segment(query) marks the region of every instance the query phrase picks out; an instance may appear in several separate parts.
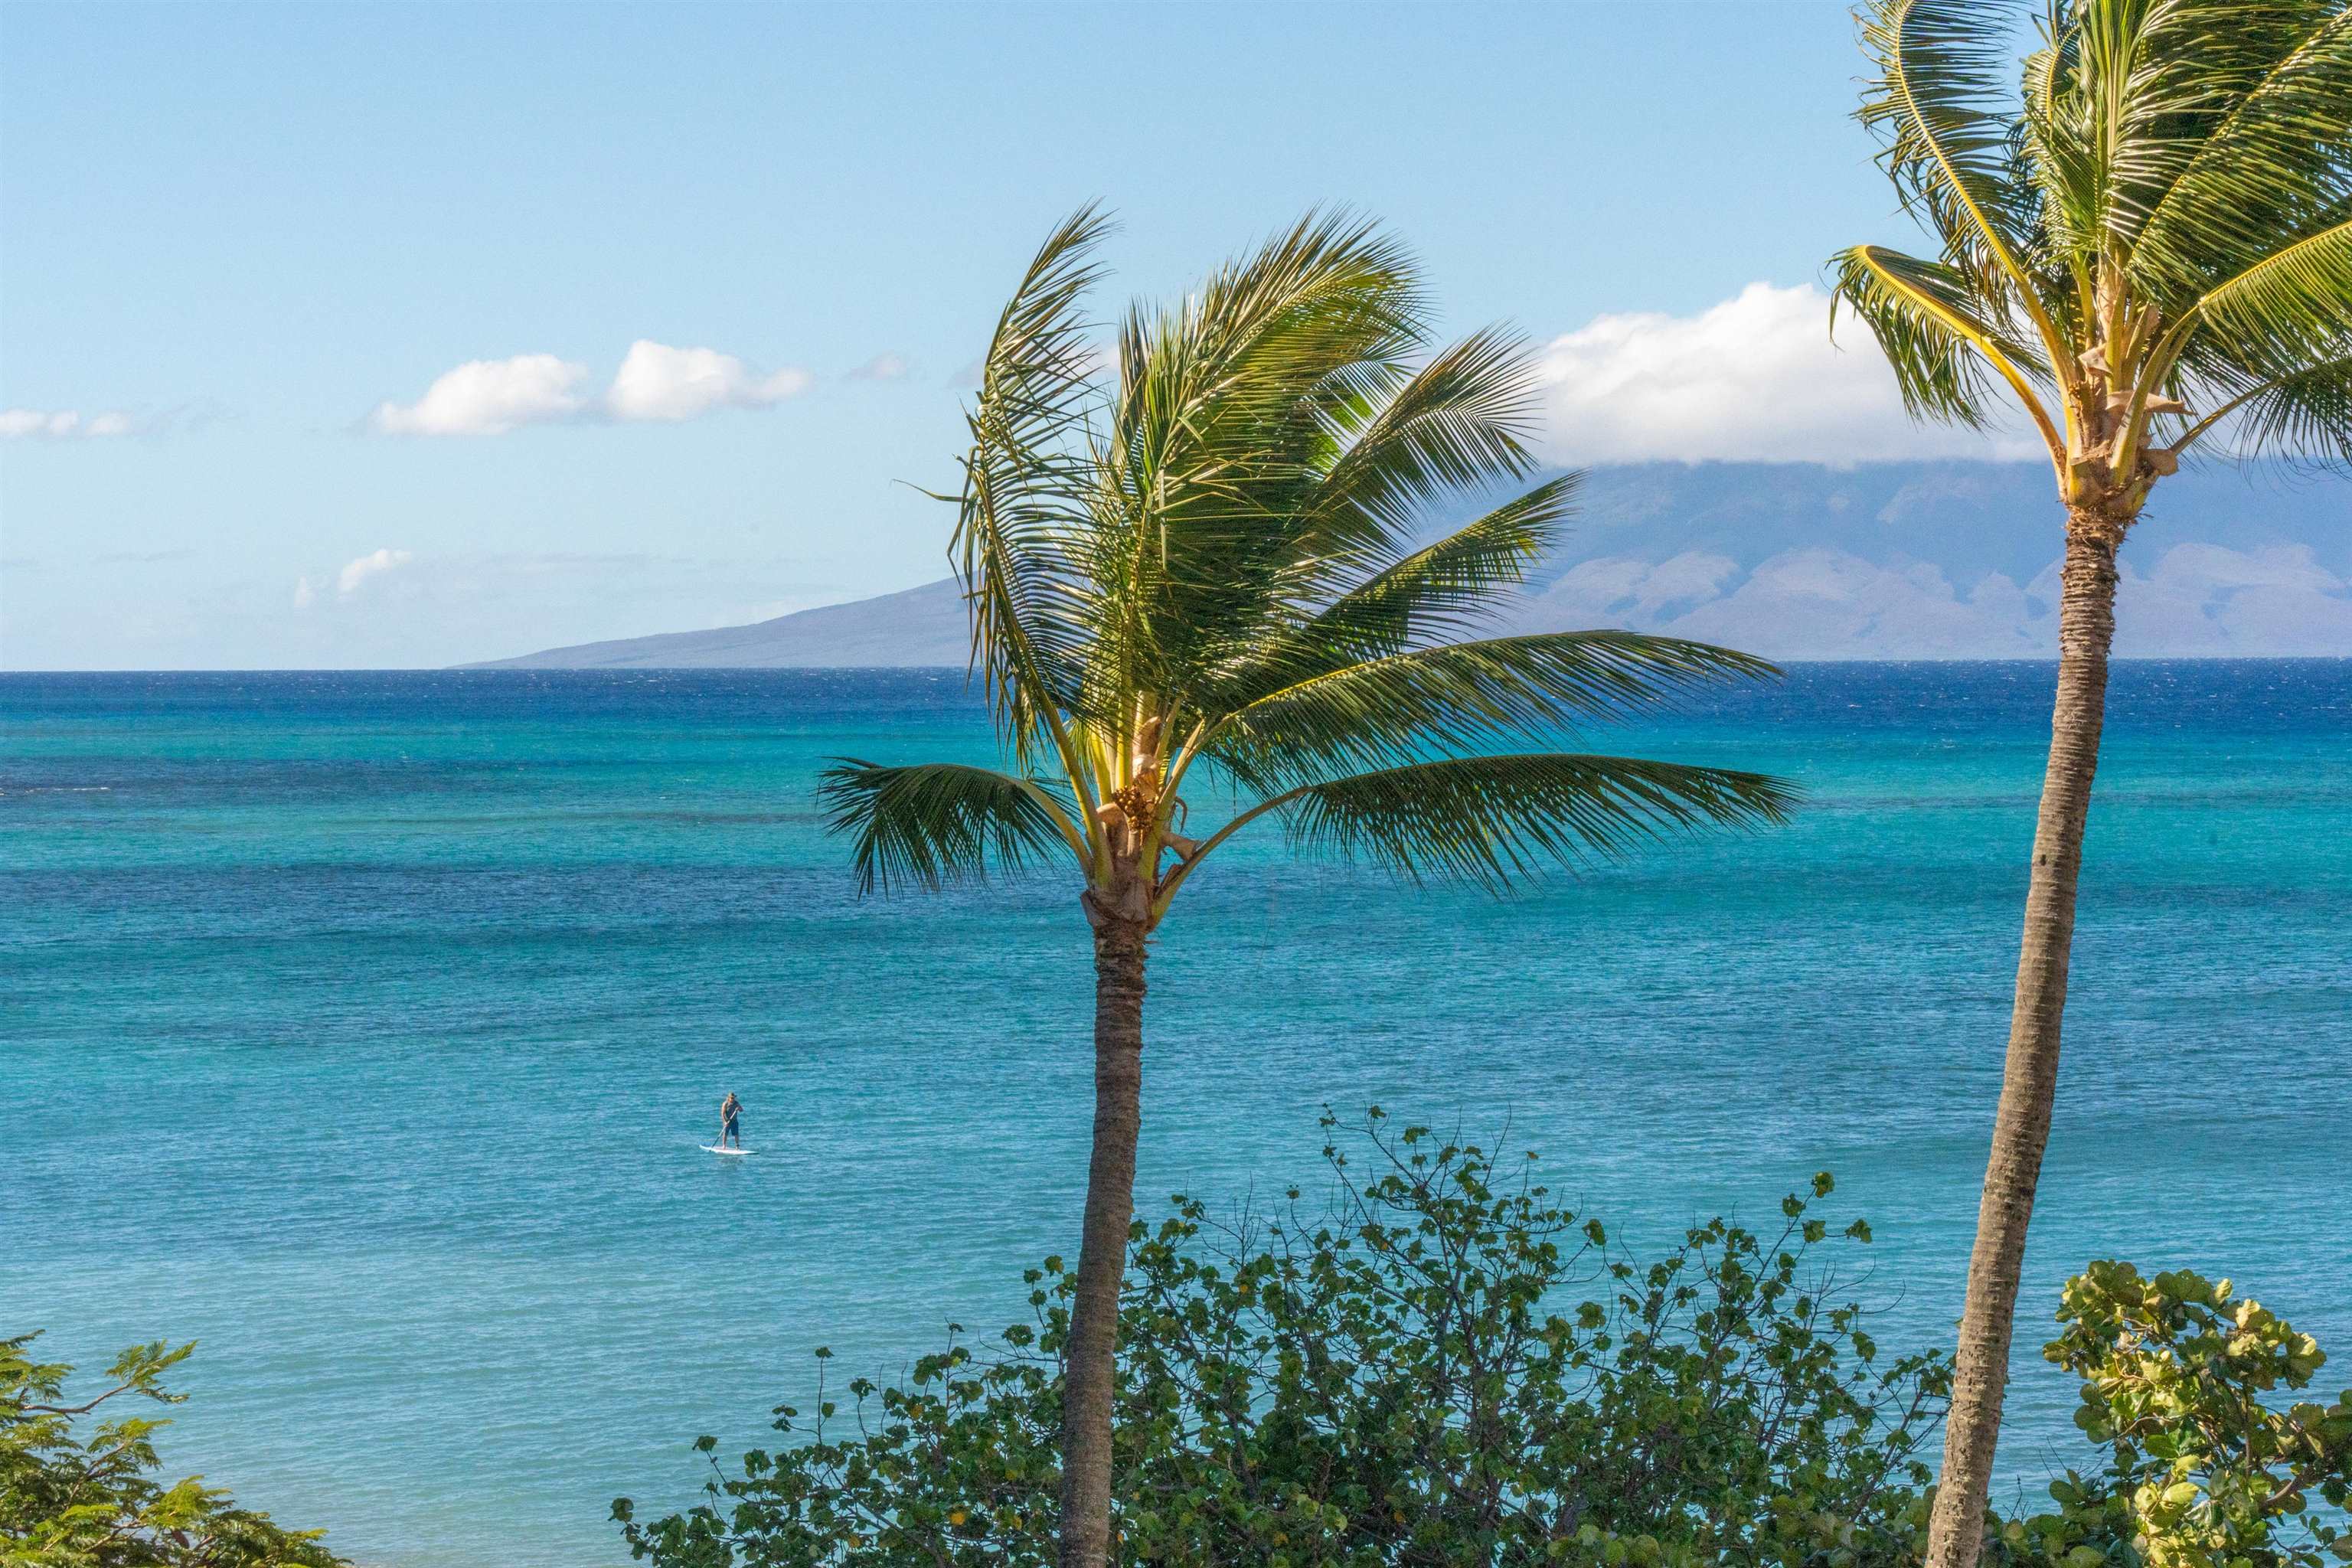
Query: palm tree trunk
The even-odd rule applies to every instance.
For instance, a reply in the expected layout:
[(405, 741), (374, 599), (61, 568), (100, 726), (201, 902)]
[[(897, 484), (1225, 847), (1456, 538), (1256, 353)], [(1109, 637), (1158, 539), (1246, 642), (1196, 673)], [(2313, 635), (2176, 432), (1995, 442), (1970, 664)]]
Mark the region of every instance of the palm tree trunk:
[(1076, 1284), (1065, 1363), (1059, 1568), (1104, 1568), (1109, 1559), (1113, 1404), (1118, 1308), (1132, 1210), (1135, 1166), (1139, 1131), (1141, 1019), (1145, 988), (1147, 923), (1117, 911), (1087, 894), (1086, 910), (1094, 927), (1097, 977), (1095, 1120)]
[(1997, 1444), (2025, 1240), (2052, 1117), (2084, 834), (2101, 741), (2117, 577), (2115, 555), (2124, 529), (2117, 519), (2080, 510), (2071, 518), (2062, 582), (2059, 668), (2051, 742), (2037, 826), (2008, 1049), (1969, 1269), (1940, 1480), (1930, 1522), (1925, 1568), (1977, 1568)]

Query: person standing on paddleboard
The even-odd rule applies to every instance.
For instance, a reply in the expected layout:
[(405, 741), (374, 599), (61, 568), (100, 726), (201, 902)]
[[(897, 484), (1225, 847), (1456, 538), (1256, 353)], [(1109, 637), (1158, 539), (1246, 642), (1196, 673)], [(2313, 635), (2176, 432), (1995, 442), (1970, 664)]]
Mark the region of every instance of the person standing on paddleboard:
[(721, 1104), (722, 1128), (719, 1142), (719, 1147), (740, 1147), (740, 1103), (733, 1092), (729, 1090)]

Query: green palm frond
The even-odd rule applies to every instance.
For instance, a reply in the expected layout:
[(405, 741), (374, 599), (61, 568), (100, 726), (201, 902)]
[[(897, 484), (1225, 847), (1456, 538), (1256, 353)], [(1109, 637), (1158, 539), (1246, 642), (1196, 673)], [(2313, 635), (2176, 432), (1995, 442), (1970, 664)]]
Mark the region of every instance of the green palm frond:
[(1197, 703), (1222, 715), (1280, 689), (1356, 663), (1472, 634), (1498, 621), (1530, 568), (1559, 542), (1582, 475), (1570, 474), (1549, 480), (1372, 574), (1294, 625), (1270, 629), (1243, 647), (1229, 666), (1213, 668), (1194, 690)]
[(2211, 344), (2240, 363), (2284, 375), (2312, 355), (2352, 344), (2352, 218), (2281, 247), (2204, 295), (2195, 308)]
[(2134, 279), (2166, 295), (2194, 294), (2218, 276), (2243, 271), (2274, 248), (2279, 234), (2304, 228), (2303, 216), (2326, 210), (2352, 189), (2352, 159), (2346, 158), (2347, 137), (2352, 137), (2352, 9), (2321, 0), (2302, 4), (2192, 8), (2202, 25), (2179, 68), (2208, 81), (2212, 106), (2202, 116), (2175, 116), (2168, 128), (2184, 151), (2129, 235), (2128, 269)]
[(1623, 853), (1667, 833), (1711, 825), (1750, 826), (1783, 821), (1796, 801), (1790, 786), (1755, 773), (1615, 757), (1540, 754), (1454, 759), (1407, 765), (1300, 790), (1284, 808), (1295, 848), (1372, 863), (1417, 881), (1431, 877), (1459, 879), (1497, 889), (1549, 864), (1569, 867)]
[(2338, 466), (2352, 467), (2352, 352), (2339, 358), (2300, 367), (2285, 375), (2253, 384), (2236, 399), (2225, 421), (2218, 421), (2231, 455), (2240, 458), (2262, 456), (2306, 458), (2316, 453)]
[(1837, 254), (1831, 262), (1836, 279), (1832, 299), (1832, 331), (1839, 308), (1850, 309), (1871, 330), (1893, 369), (1906, 406), (1916, 416), (1981, 428), (1990, 421), (1988, 395), (2003, 360), (2014, 374), (2047, 382), (2049, 368), (2033, 348), (2009, 336), (1980, 314), (1981, 296), (1968, 273), (1948, 264), (1924, 260), (1880, 247), (1860, 246)]
[(1090, 203), (1063, 222), (1041, 247), (1002, 314), (983, 361), (982, 388), (968, 421), (971, 438), (952, 552), (970, 607), (973, 667), (985, 687), (1001, 732), (1025, 767), (1059, 710), (1082, 703), (1091, 593), (1067, 546), (1085, 519), (1093, 475), (1074, 438), (1097, 400), (1083, 297), (1101, 273), (1091, 256), (1111, 227), (1109, 217)]
[(819, 793), (831, 833), (855, 836), (855, 866), (861, 893), (911, 883), (932, 889), (983, 876), (991, 866), (1008, 871), (1029, 867), (1061, 847), (1069, 848), (1084, 868), (1085, 849), (1068, 816), (1035, 784), (987, 769), (957, 764), (884, 765), (845, 757), (824, 771)]
[[(2025, 63), (2018, 122), (2012, 135), (2013, 149), (2022, 166), (2017, 182), (2040, 199), (2040, 249), (2047, 262), (2079, 268), (2083, 258), (2095, 252), (2109, 212), (2109, 171), (2097, 137), (2084, 124), (2098, 110), (2098, 100), (2081, 92), (2083, 53), (2078, 31), (2063, 25), (2063, 17), (2045, 23), (2044, 47), (2029, 56)], [(2077, 326), (2084, 303), (2062, 288), (2048, 291), (2053, 302), (2070, 307)], [(2032, 214), (2019, 214), (2017, 227), (2031, 233), (2037, 226)], [(2087, 275), (2078, 269), (2074, 275), (2077, 295)]]
[(1318, 647), (1360, 658), (1400, 651), (1408, 647), (1466, 633), (1487, 624), (1535, 565), (1561, 542), (1585, 477), (1580, 471), (1555, 476), (1365, 579), (1317, 613), (1306, 630)]
[[(1248, 505), (1256, 489), (1304, 483), (1326, 444), (1325, 424), (1365, 388), (1349, 374), (1396, 361), (1423, 342), (1426, 310), (1409, 256), (1366, 220), (1339, 213), (1309, 216), (1241, 262), (1227, 266), (1178, 309), (1131, 314), (1121, 339), (1121, 398), (1109, 432), (1110, 458), (1130, 493), (1151, 496), (1173, 526), (1196, 508), (1212, 522)], [(1165, 551), (1175, 542), (1155, 538), (1143, 542)]]
[(1390, 768), (1427, 757), (1432, 749), (1468, 752), (1570, 731), (1584, 721), (1618, 719), (1668, 705), (1702, 685), (1778, 675), (1769, 662), (1712, 645), (1617, 631), (1591, 631), (1509, 637), (1434, 647), (1355, 664), (1314, 677), (1244, 707), (1220, 730), (1208, 753), (1233, 776), (1257, 789), (1279, 789), (1349, 770)]
[(1101, 454), (1111, 503), (1096, 506), (1095, 576), (1107, 585), (1097, 635), (1131, 678), (1172, 685), (1269, 620), (1299, 559), (1302, 504), (1320, 477), (1334, 435), (1398, 361), (1423, 340), (1426, 307), (1408, 256), (1367, 223), (1342, 214), (1311, 217), (1219, 274), (1180, 309), (1133, 319), (1122, 339), (1121, 395)]
[(1952, 259), (1986, 272), (1993, 258), (2015, 258), (2027, 237), (2014, 230), (2011, 215), (2019, 203), (2011, 158), (2012, 110), (2008, 94), (2012, 35), (2024, 12), (2013, 0), (1869, 0), (1860, 14), (1861, 44), (1874, 73), (1865, 80), (1858, 118), (1882, 138), (1882, 161), (1906, 203), (1930, 223)]
[(1448, 347), (1362, 412), (1349, 405), (1345, 444), (1339, 447), (1304, 510), (1295, 549), (1305, 560), (1339, 564), (1372, 559), (1377, 565), (1390, 564), (1419, 530), (1428, 509), (1455, 495), (1520, 479), (1536, 465), (1528, 445), (1538, 422), (1534, 366), (1524, 339), (1490, 328)]
[(2189, 58), (2208, 30), (2206, 12), (2194, 5), (2094, 4), (2058, 7), (2054, 13), (2065, 33), (2065, 57), (2074, 68), (2062, 79), (2057, 134), (2036, 146), (2042, 157), (2088, 175), (2095, 195), (2090, 210), (2077, 212), (2062, 205), (2053, 215), (2054, 238), (2069, 255), (2094, 256), (2104, 247), (2128, 247), (2152, 201), (2176, 178), (2202, 139), (2203, 122), (2226, 100), (2218, 77)]

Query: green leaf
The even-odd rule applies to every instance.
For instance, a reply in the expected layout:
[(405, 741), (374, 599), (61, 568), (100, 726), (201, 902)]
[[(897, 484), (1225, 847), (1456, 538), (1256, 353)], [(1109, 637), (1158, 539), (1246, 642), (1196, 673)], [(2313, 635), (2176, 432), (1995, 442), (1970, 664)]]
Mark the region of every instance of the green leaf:
[(1346, 770), (1391, 767), (1422, 759), (1432, 747), (1459, 752), (1571, 732), (1578, 721), (1617, 717), (1668, 704), (1680, 695), (1708, 684), (1777, 675), (1766, 661), (1710, 645), (1612, 630), (1528, 636), (1441, 646), (1349, 665), (1260, 698), (1234, 714), (1219, 732), (1210, 754), (1255, 788), (1278, 788)]
[(824, 771), (819, 797), (830, 811), (829, 831), (856, 837), (856, 868), (862, 892), (910, 881), (932, 889), (982, 876), (992, 863), (1003, 869), (1021, 869), (1068, 844), (1073, 829), (1036, 786), (993, 771), (956, 764), (883, 765), (845, 758)]
[(1094, 608), (1069, 547), (1087, 516), (1093, 478), (1075, 442), (1097, 402), (1084, 296), (1101, 275), (1092, 255), (1112, 228), (1108, 216), (1088, 203), (1058, 226), (1043, 245), (1002, 313), (982, 362), (981, 392), (968, 420), (971, 441), (951, 553), (971, 610), (973, 666), (990, 697), (1001, 733), (1026, 766), (1055, 709), (1076, 702), (1084, 689), (1086, 626)]
[(1596, 856), (1619, 855), (1662, 834), (1707, 824), (1750, 826), (1783, 821), (1795, 802), (1794, 790), (1777, 780), (1748, 773), (1622, 758), (1563, 754), (1528, 754), (1454, 759), (1412, 764), (1297, 790), (1287, 811), (1291, 841), (1299, 850), (1368, 860), (1413, 879), (1443, 875), (1498, 888), (1539, 868), (1545, 861), (1574, 867)]

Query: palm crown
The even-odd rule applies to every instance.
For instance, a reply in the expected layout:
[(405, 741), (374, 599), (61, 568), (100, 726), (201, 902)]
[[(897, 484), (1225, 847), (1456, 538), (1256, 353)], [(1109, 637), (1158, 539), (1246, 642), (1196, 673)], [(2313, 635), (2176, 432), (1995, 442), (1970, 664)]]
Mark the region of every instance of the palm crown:
[[(1527, 477), (1535, 383), (1522, 346), (1491, 330), (1432, 353), (1428, 306), (1408, 256), (1361, 221), (1312, 216), (1215, 275), (1177, 307), (1131, 310), (1118, 331), (1115, 380), (1102, 368), (1082, 306), (1107, 221), (1090, 207), (1067, 219), (1042, 248), (997, 325), (973, 413), (955, 552), (972, 616), (973, 658), (1017, 772), (843, 762), (824, 784), (836, 827), (855, 833), (863, 883), (938, 882), (1066, 849), (1085, 874), (1093, 912), (1155, 925), (1192, 869), (1234, 831), (1270, 810), (1286, 816), (1294, 841), (1398, 868), (1499, 883), (1538, 862), (1613, 848), (1664, 827), (1779, 818), (1789, 792), (1758, 774), (1611, 756), (1494, 753), (1496, 747), (1591, 716), (1655, 702), (1695, 682), (1769, 673), (1761, 660), (1701, 644), (1603, 631), (1462, 641), (1557, 539), (1575, 489), (1572, 477), (1539, 483), (1429, 543), (1431, 514)], [(1203, 841), (1186, 837), (1188, 784), (1212, 774), (1233, 787), (1244, 806)]]
[[(1066, 851), (1082, 875), (1096, 956), (1095, 1123), (1063, 1386), (1062, 1568), (1101, 1568), (1112, 1559), (1111, 1437), (1116, 1329), (1138, 1148), (1147, 939), (1188, 877), (1231, 835), (1265, 814), (1282, 813), (1297, 844), (1365, 857), (1412, 876), (1434, 871), (1498, 884), (1539, 862), (1613, 848), (1666, 827), (1779, 818), (1787, 789), (1756, 774), (1605, 756), (1497, 752), (1504, 744), (1660, 700), (1693, 683), (1769, 672), (1760, 660), (1704, 645), (1603, 632), (1464, 640), (1557, 538), (1574, 488), (1569, 478), (1537, 484), (1428, 543), (1436, 513), (1493, 501), (1531, 473), (1532, 371), (1519, 344), (1493, 331), (1432, 351), (1429, 309), (1406, 254), (1361, 221), (1311, 216), (1165, 310), (1131, 310), (1118, 332), (1114, 376), (1099, 365), (1083, 306), (1106, 221), (1089, 207), (1050, 237), (998, 321), (970, 426), (954, 552), (971, 610), (974, 661), (1015, 770), (842, 762), (824, 784), (836, 829), (855, 834), (862, 884), (942, 881)], [(1216, 779), (1239, 808), (1202, 840), (1189, 837), (1187, 791)]]
[(2241, 450), (2352, 461), (2352, 10), (2344, 0), (2052, 0), (2020, 82), (2007, 77), (2019, 7), (1977, 0), (1873, 0), (1864, 14), (1863, 43), (1874, 67), (1860, 117), (1882, 134), (1889, 174), (1941, 248), (1932, 260), (1863, 245), (1834, 258), (1840, 300), (1863, 317), (1885, 350), (1914, 413), (1977, 426), (1988, 420), (1993, 380), (2006, 384), (2049, 448), (2069, 506), (2103, 514), (2116, 532), (2191, 445), (2221, 426)]

